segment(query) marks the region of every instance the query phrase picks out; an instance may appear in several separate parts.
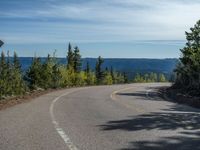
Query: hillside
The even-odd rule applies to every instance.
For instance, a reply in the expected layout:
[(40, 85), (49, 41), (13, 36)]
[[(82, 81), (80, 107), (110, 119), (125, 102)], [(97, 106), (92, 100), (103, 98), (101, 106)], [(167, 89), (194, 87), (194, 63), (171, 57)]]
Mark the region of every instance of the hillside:
[[(112, 66), (115, 71), (126, 72), (130, 76), (138, 72), (141, 73), (147, 73), (152, 72), (159, 73), (163, 73), (167, 75), (169, 75), (174, 72), (173, 71), (176, 66), (178, 60), (176, 59), (135, 59), (113, 58), (105, 58), (104, 61), (103, 68), (109, 67), (107, 68), (109, 68)], [(27, 69), (30, 65), (32, 61), (32, 58), (28, 57), (21, 57), (20, 59), (20, 63), (21, 61), (23, 71), (27, 70)], [(86, 65), (86, 62), (89, 62), (90, 65), (93, 70), (95, 69), (96, 58), (84, 58), (83, 60), (82, 58), (83, 68), (81, 69), (85, 69)], [(58, 62), (62, 64), (64, 64), (66, 63), (66, 59), (64, 58), (58, 58)], [(42, 58), (43, 62), (45, 59), (46, 58)]]

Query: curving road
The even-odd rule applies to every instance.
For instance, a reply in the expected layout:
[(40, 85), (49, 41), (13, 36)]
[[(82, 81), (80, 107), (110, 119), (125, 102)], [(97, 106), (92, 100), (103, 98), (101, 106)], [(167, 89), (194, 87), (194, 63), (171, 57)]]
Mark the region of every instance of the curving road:
[(149, 84), (135, 84), (125, 85), (103, 86), (88, 87), (82, 88), (74, 88), (55, 92), (44, 95), (29, 102), (25, 103), (0, 111), (0, 150), (135, 150), (144, 149), (148, 150), (179, 149), (181, 150), (200, 149), (200, 110), (186, 106), (170, 102), (159, 97), (157, 92), (157, 88), (163, 86), (170, 86), (166, 83), (161, 84), (155, 83)]

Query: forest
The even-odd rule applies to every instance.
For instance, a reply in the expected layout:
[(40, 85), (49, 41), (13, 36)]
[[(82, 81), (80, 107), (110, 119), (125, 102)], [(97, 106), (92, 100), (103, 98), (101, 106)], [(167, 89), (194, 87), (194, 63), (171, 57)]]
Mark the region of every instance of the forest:
[(73, 47), (69, 42), (66, 59), (66, 64), (62, 64), (58, 63), (56, 56), (56, 51), (51, 57), (50, 53), (45, 60), (46, 61), (42, 61), (40, 57), (33, 57), (32, 62), (28, 69), (24, 72), (22, 71), (20, 62), (16, 52), (15, 51), (11, 58), (8, 51), (6, 56), (3, 50), (1, 53), (0, 62), (0, 99), (14, 96), (23, 95), (31, 92), (37, 90), (41, 90), (62, 88), (73, 87), (97, 85), (107, 85), (128, 83), (135, 82), (166, 82), (167, 80), (164, 74), (150, 73), (146, 74), (142, 74), (138, 73), (131, 79), (128, 78), (126, 72), (122, 72), (116, 71), (112, 67), (108, 68), (109, 67), (103, 68), (104, 59), (100, 56), (98, 58), (95, 65), (95, 69), (91, 69), (89, 62), (83, 70), (82, 67), (82, 61), (80, 51), (78, 46)]

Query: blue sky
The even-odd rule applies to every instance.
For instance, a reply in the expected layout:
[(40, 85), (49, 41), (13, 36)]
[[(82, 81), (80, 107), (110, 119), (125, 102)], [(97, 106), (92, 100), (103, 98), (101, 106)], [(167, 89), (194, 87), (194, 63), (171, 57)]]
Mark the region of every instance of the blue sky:
[(0, 0), (0, 37), (5, 43), (3, 50), (17, 51), (20, 56), (32, 56), (35, 54), (39, 56), (45, 56), (57, 49), (57, 57), (65, 57), (66, 53), (67, 43), (69, 42), (80, 47), (83, 57), (96, 57), (100, 55), (104, 57), (147, 58), (170, 58), (179, 57), (180, 54), (179, 49), (183, 47), (185, 38), (184, 31), (188, 31), (195, 23), (199, 19), (200, 9), (200, 0), (113, 0), (30, 0)]

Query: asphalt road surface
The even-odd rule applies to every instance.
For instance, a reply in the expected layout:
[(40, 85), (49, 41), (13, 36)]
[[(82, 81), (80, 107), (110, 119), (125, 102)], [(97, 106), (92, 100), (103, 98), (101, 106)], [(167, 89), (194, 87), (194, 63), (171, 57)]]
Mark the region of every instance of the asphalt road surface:
[(10, 108), (0, 111), (0, 150), (144, 150), (159, 150), (163, 149), (170, 150), (191, 150), (200, 149), (200, 110), (186, 106), (170, 102), (159, 97), (156, 89), (161, 86), (170, 86), (166, 83), (161, 84), (155, 83), (151, 84), (135, 84), (125, 85), (103, 86), (76, 88), (53, 92), (42, 96), (27, 103), (20, 104)]

